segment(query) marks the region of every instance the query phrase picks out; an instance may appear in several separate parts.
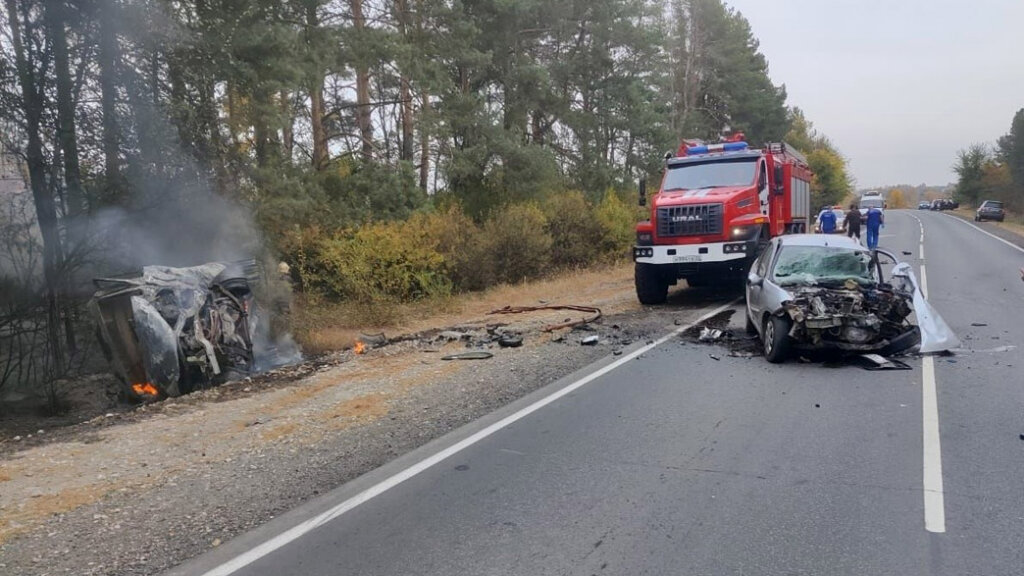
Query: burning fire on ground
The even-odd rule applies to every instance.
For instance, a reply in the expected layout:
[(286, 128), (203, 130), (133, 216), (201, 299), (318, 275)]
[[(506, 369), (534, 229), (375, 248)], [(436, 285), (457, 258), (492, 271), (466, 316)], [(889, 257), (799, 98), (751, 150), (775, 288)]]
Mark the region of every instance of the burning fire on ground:
[(353, 350), (355, 354), (364, 354), (366, 350), (366, 345), (362, 342), (357, 340), (354, 345)]
[(142, 384), (138, 383), (133, 384), (132, 388), (135, 393), (144, 396), (151, 396), (156, 397), (160, 393), (151, 383), (147, 382)]

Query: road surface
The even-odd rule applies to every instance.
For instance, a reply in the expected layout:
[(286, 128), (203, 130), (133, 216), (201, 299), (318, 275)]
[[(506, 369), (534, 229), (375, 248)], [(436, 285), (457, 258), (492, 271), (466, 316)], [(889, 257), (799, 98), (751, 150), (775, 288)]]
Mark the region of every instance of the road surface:
[[(967, 348), (953, 356), (911, 360), (912, 371), (868, 372), (856, 367), (798, 363), (770, 365), (761, 358), (732, 358), (721, 349), (682, 341), (677, 335), (578, 373), (417, 451), (172, 572), (176, 574), (299, 575), (706, 575), (1007, 575), (1024, 573), (1024, 402), (1020, 344), (1024, 342), (1024, 287), (1016, 271), (1024, 265), (1024, 253), (942, 213), (891, 211), (880, 244), (924, 269), (929, 298)], [(733, 328), (742, 331), (741, 311), (732, 317)]]

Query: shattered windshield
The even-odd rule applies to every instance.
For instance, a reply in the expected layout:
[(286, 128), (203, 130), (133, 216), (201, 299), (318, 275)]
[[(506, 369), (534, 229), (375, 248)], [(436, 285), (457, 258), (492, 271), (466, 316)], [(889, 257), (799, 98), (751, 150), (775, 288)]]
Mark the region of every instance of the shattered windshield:
[(662, 187), (662, 191), (681, 190), (693, 190), (712, 187), (733, 186), (744, 186), (753, 183), (756, 166), (756, 158), (744, 158), (721, 160), (697, 163), (683, 163), (669, 166)]
[(845, 248), (814, 246), (786, 246), (780, 252), (773, 271), (773, 278), (779, 286), (841, 284), (851, 279), (861, 285), (870, 285), (876, 281), (871, 264), (871, 258), (868, 252)]

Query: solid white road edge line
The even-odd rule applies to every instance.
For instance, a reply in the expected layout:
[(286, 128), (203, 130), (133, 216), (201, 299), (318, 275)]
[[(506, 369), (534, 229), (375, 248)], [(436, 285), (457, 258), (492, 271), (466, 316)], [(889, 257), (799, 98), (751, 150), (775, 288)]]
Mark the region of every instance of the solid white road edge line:
[(982, 233), (987, 235), (996, 240), (1020, 252), (1024, 253), (1024, 248), (1023, 248), (989, 232), (972, 223), (957, 217), (946, 214), (945, 216), (951, 218), (975, 229)]
[[(925, 530), (934, 533), (945, 533), (944, 493), (942, 471), (940, 433), (938, 417), (937, 392), (934, 358), (926, 355), (922, 360), (922, 408), (923, 472), (923, 492), (925, 516)], [(920, 267), (922, 295), (927, 299), (928, 295), (926, 269), (923, 261)], [(922, 221), (915, 216), (921, 229), (921, 259), (924, 260), (924, 226)]]
[(204, 576), (227, 576), (248, 565), (394, 487), (482, 440), (547, 405), (565, 396), (667, 341), (704, 320), (737, 304), (741, 299), (735, 299), (704, 314), (693, 322), (676, 329), (657, 340), (584, 377), (533, 403), (441, 451), (430, 456), (335, 506), (287, 530), (205, 573)]

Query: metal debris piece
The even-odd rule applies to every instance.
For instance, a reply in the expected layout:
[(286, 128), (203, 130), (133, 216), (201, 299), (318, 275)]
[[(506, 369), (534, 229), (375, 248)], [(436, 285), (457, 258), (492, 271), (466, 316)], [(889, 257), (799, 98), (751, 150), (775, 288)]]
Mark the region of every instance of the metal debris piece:
[(368, 334), (360, 333), (359, 341), (371, 347), (375, 348), (383, 346), (387, 344), (388, 340), (384, 333)]
[(585, 337), (580, 340), (581, 345), (586, 345), (584, 346), (592, 345), (596, 345), (599, 341), (599, 336), (595, 335)]
[(545, 326), (542, 331), (549, 332), (555, 330), (592, 323), (602, 317), (602, 313), (599, 308), (586, 306), (574, 305), (543, 305), (541, 306), (507, 306), (490, 312), (487, 314), (513, 314), (537, 311), (542, 310), (571, 310), (593, 314), (594, 316), (574, 321), (568, 320), (560, 324)]
[(703, 327), (698, 338), (699, 341), (705, 342), (716, 341), (722, 338), (724, 333), (722, 330), (708, 327)]
[(445, 360), (476, 360), (489, 359), (493, 357), (493, 353), (482, 351), (474, 351), (461, 353), (444, 356), (440, 359)]
[(709, 354), (709, 357), (714, 360), (716, 361), (720, 361), (721, 359), (720, 357), (713, 354)]
[(512, 333), (504, 333), (499, 336), (498, 341), (499, 346), (505, 348), (510, 348), (521, 347), (523, 343), (523, 339), (521, 335)]
[(903, 250), (902, 253), (904, 255), (912, 255), (912, 252), (910, 251)]
[(869, 370), (911, 370), (912, 368), (907, 364), (901, 361), (885, 357), (877, 354), (862, 354), (857, 357), (862, 360), (861, 364), (864, 369)]
[(616, 356), (620, 355), (624, 352), (620, 349), (614, 349), (612, 353)]
[(972, 322), (971, 325), (973, 327), (985, 327), (989, 325), (987, 323), (977, 322)]

